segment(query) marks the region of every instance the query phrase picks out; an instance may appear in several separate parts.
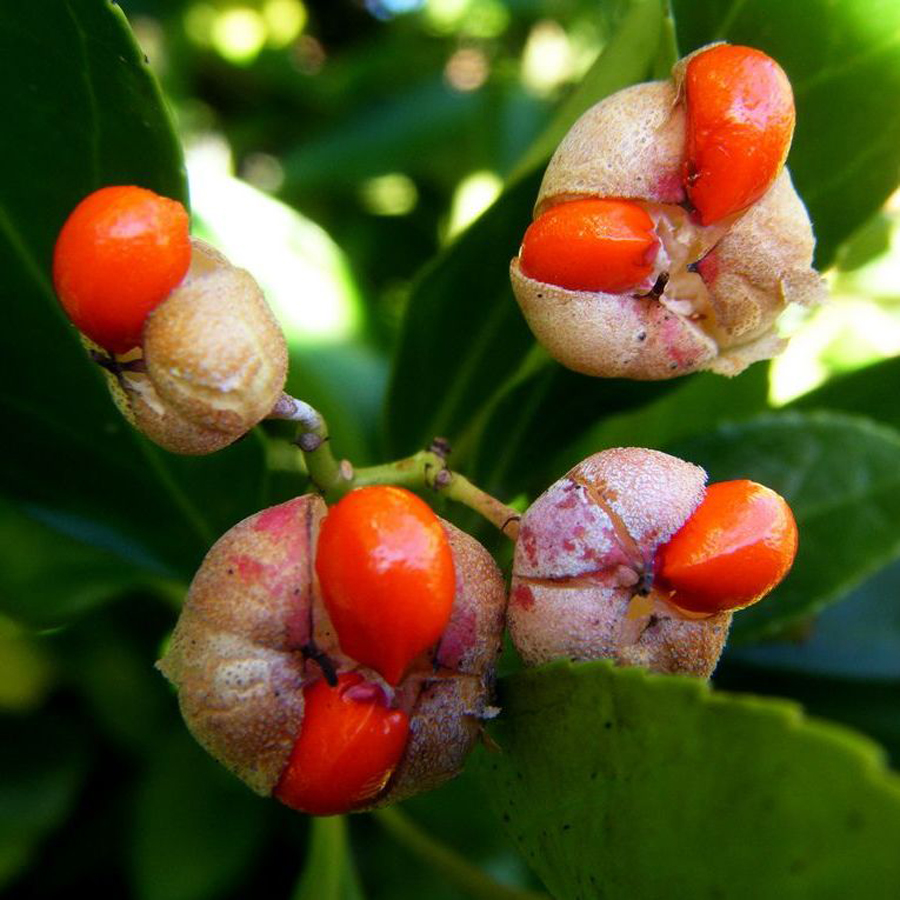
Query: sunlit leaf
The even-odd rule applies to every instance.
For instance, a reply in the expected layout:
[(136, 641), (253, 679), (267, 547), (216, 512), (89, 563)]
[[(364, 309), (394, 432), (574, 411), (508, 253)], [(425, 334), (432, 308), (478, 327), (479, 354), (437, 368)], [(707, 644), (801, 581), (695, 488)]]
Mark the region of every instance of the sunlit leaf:
[(512, 297), (507, 265), (516, 252), (530, 217), (541, 175), (540, 170), (562, 133), (581, 112), (611, 92), (650, 76), (663, 38), (670, 43), (661, 25), (662, 5), (656, 0), (622, 0), (605, 11), (618, 27), (579, 90), (574, 93), (546, 134), (526, 156), (517, 176), (499, 199), (432, 264), (423, 271), (413, 288), (393, 374), (386, 413), (388, 443), (393, 453), (407, 453), (426, 445), (437, 434), (457, 440), (472, 423), (484, 423), (478, 412), (495, 404), (498, 390), (503, 394), (513, 384), (534, 342)]
[(900, 890), (900, 778), (885, 769), (881, 750), (860, 735), (808, 718), (788, 702), (713, 693), (697, 679), (650, 675), (639, 669), (615, 668), (605, 663), (555, 664), (505, 679), (501, 696), (504, 713), (491, 730), (502, 752), (480, 755), (479, 765), (491, 802), (521, 851), (557, 900), (597, 898), (629, 900), (664, 897), (795, 898), (858, 896), (892, 899)]
[(266, 804), (206, 755), (185, 731), (180, 730), (160, 742), (138, 792), (133, 853), (133, 881), (136, 896), (145, 900), (202, 900), (218, 896), (245, 873), (265, 839), (264, 822)]

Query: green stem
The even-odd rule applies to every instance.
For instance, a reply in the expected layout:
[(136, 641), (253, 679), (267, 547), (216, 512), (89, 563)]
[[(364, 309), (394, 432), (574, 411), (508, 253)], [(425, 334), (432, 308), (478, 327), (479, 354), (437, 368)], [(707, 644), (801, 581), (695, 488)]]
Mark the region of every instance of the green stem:
[(285, 394), (279, 400), (269, 417), (295, 421), (299, 425), (296, 443), (303, 453), (310, 479), (319, 491), (331, 503), (355, 488), (373, 485), (389, 484), (415, 489), (430, 489), (470, 508), (479, 513), (514, 542), (518, 535), (519, 513), (476, 486), (463, 476), (450, 470), (446, 460), (451, 448), (441, 439), (435, 439), (430, 447), (407, 458), (384, 464), (356, 469), (347, 461), (337, 461), (331, 450), (326, 421), (314, 408)]
[(372, 815), (387, 832), (400, 844), (431, 866), (451, 883), (478, 900), (550, 900), (546, 895), (528, 890), (511, 888), (496, 881), (456, 852), (420, 830), (413, 820), (395, 808), (375, 810)]
[(311, 817), (309, 845), (303, 873), (292, 895), (292, 900), (340, 900), (359, 895), (350, 860), (346, 820), (344, 816)]
[(479, 488), (463, 476), (449, 469), (445, 460), (450, 448), (438, 438), (429, 449), (395, 462), (356, 470), (345, 489), (374, 484), (392, 484), (412, 488), (428, 488), (454, 501), (462, 503), (480, 514), (514, 542), (517, 538), (520, 516), (518, 512)]
[(480, 514), (515, 543), (518, 535), (521, 516), (517, 511), (498, 500), (472, 483), (462, 475), (446, 469), (444, 471), (448, 477), (445, 485), (441, 486), (442, 492), (451, 499), (462, 503)]
[(677, 34), (670, 0), (662, 0), (663, 15), (661, 25), (660, 39), (656, 57), (654, 63), (652, 75), (654, 79), (663, 80), (670, 77), (672, 68), (680, 57), (677, 42)]
[(328, 496), (336, 492), (341, 492), (341, 486), (352, 477), (352, 468), (346, 461), (338, 462), (331, 449), (327, 424), (321, 414), (310, 405), (287, 394), (282, 394), (268, 418), (283, 419), (296, 422), (298, 426), (295, 442), (303, 453), (310, 480), (323, 495)]

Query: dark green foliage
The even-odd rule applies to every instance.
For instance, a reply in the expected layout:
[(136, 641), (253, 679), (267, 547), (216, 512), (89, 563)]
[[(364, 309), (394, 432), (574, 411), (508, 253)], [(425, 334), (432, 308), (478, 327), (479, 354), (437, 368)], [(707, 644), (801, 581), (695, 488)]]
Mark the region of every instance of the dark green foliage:
[[(896, 763), (900, 749), (900, 580), (900, 446), (896, 359), (832, 379), (781, 411), (768, 408), (768, 365), (759, 363), (733, 381), (705, 374), (658, 384), (592, 380), (563, 370), (537, 348), (512, 298), (506, 270), (527, 225), (544, 164), (564, 131), (587, 106), (626, 85), (666, 74), (679, 52), (719, 39), (755, 44), (778, 58), (795, 83), (799, 124), (789, 164), (816, 226), (819, 262), (855, 270), (889, 246), (889, 219), (878, 211), (900, 180), (898, 9), (896, 2), (673, 0), (674, 16), (662, 0), (477, 1), (444, 33), (421, 11), (392, 16), (387, 4), (310, 0), (305, 34), (289, 48), (263, 47), (254, 61), (238, 66), (188, 35), (184, 23), (202, 4), (179, 0), (136, 0), (122, 5), (154, 59), (179, 120), (179, 133), (122, 10), (106, 0), (30, 0), (8, 5), (0, 29), (4, 176), (0, 181), (0, 297), (7, 316), (0, 337), (0, 414), (3, 424), (0, 514), (0, 886), (22, 897), (88, 894), (156, 900), (225, 900), (250, 896), (326, 900), (534, 896), (538, 875), (558, 898), (754, 897), (896, 897), (900, 892), (900, 786), (866, 736), (805, 717), (792, 703), (740, 696), (748, 692), (788, 697), (881, 741)], [(180, 140), (207, 129), (226, 136), (244, 175), (275, 160), (280, 198), (323, 226), (347, 254), (362, 303), (359, 328), (339, 342), (292, 340), (290, 389), (327, 413), (336, 454), (362, 464), (414, 452), (439, 434), (454, 443), (451, 464), (500, 499), (526, 504), (580, 459), (607, 446), (639, 445), (672, 451), (705, 466), (713, 479), (753, 477), (783, 492), (796, 511), (802, 540), (795, 571), (769, 602), (735, 617), (735, 642), (716, 678), (729, 694), (686, 680), (590, 665), (561, 664), (501, 678), (502, 716), (488, 730), (499, 746), (457, 781), (404, 805), (404, 812), (445, 846), (429, 862), (400, 844), (388, 821), (366, 816), (314, 823), (252, 795), (195, 747), (180, 722), (175, 696), (154, 667), (192, 573), (213, 541), (238, 519), (308, 488), (288, 425), (269, 425), (210, 458), (179, 458), (153, 447), (122, 420), (54, 298), (49, 269), (55, 235), (74, 203), (101, 184), (137, 183), (185, 200), (188, 192)], [(519, 78), (526, 41), (550, 18), (601, 52), (578, 87), (536, 95)], [(449, 243), (439, 238), (460, 179), (485, 168), (505, 178), (505, 191), (469, 228)], [(416, 187), (417, 204), (404, 216), (383, 216), (359, 200), (367, 178), (401, 172)], [(474, 48), (486, 65), (483, 87), (461, 92), (448, 84), (448, 60)], [(508, 561), (509, 551), (482, 521), (446, 509)], [(501, 670), (516, 672), (515, 654), (507, 653)]]

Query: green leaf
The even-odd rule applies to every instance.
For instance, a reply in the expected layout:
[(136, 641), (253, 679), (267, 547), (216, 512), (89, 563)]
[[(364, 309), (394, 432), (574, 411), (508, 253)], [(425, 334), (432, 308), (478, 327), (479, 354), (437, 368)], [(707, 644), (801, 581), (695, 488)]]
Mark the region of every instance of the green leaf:
[(41, 840), (63, 823), (73, 806), (85, 775), (87, 759), (81, 730), (69, 722), (50, 716), (24, 718), (5, 716), (0, 718), (0, 847), (0, 887), (30, 863)]
[(0, 497), (0, 612), (35, 627), (58, 626), (84, 614), (133, 588), (170, 589), (169, 583), (152, 573), (153, 565), (149, 559), (143, 566), (135, 549), (131, 561), (126, 550), (119, 554), (99, 547), (92, 542), (62, 535), (54, 529), (26, 515)]
[(427, 445), (435, 435), (457, 439), (498, 390), (504, 391), (534, 344), (530, 333), (512, 297), (507, 264), (516, 253), (528, 223), (542, 175), (537, 168), (547, 159), (561, 130), (589, 106), (614, 91), (649, 76), (659, 49), (662, 5), (656, 0), (621, 0), (606, 11), (611, 29), (621, 23), (585, 80), (585, 85), (561, 111), (559, 123), (550, 126), (547, 137), (541, 138), (503, 195), (419, 276), (412, 290), (386, 406), (387, 441), (392, 454), (407, 454)]
[[(789, 673), (775, 669), (763, 669), (756, 665), (745, 665), (741, 657), (736, 660), (729, 655), (721, 662), (715, 673), (715, 685), (720, 688), (789, 698), (802, 704), (809, 714), (839, 722), (862, 732), (884, 746), (894, 767), (900, 767), (900, 692), (895, 681), (852, 680), (815, 674)], [(841, 609), (842, 604), (833, 609)]]
[(59, 678), (70, 693), (78, 695), (85, 713), (84, 719), (111, 745), (133, 757), (141, 758), (155, 754), (159, 736), (171, 728), (176, 719), (173, 691), (152, 663), (160, 656), (159, 636), (166, 633), (171, 621), (169, 611), (131, 596), (128, 601), (78, 622), (47, 642), (56, 647)]
[(882, 361), (847, 374), (838, 376), (828, 381), (822, 386), (798, 398), (790, 404), (790, 408), (806, 411), (821, 409), (838, 410), (863, 415), (900, 429), (900, 405), (885, 400), (897, 395), (900, 390), (900, 357)]
[(567, 470), (561, 467), (556, 453), (577, 439), (582, 443), (585, 430), (596, 424), (602, 417), (626, 410), (640, 409), (679, 386), (677, 381), (640, 382), (620, 379), (586, 378), (553, 363), (514, 387), (504, 395), (479, 433), (471, 469), (474, 480), (488, 492), (504, 495), (525, 492), (533, 497)]
[(155, 82), (118, 6), (103, 0), (37, 0), (8, 9), (0, 35), (0, 78), (11, 87), (0, 98), (0, 112), (6, 125), (0, 155), (4, 170), (16, 174), (0, 183), (0, 266), (4, 274), (0, 295), (7, 318), (0, 339), (0, 412), (8, 435), (0, 477), (0, 490), (43, 526), (122, 558), (128, 567), (165, 575), (190, 573), (210, 544), (226, 527), (258, 507), (262, 491), (263, 446), (253, 437), (210, 460), (175, 458), (140, 438), (113, 407), (97, 367), (90, 363), (52, 293), (50, 270), (54, 239), (66, 216), (84, 195), (105, 184), (137, 183), (181, 200), (187, 196), (181, 152)]
[[(900, 681), (900, 561), (895, 561), (847, 595), (841, 602), (828, 608), (808, 622), (799, 626), (796, 635), (786, 635), (780, 640), (755, 646), (741, 647), (728, 653), (730, 658), (757, 666), (793, 672), (801, 672), (838, 678)], [(900, 713), (900, 691), (896, 691), (898, 707)]]
[(512, 297), (507, 268), (528, 222), (541, 178), (537, 172), (512, 185), (457, 241), (420, 274), (412, 290), (385, 407), (389, 453), (402, 456), (428, 445), (433, 436), (456, 437), (496, 386), (513, 373), (534, 341)]
[(55, 678), (54, 666), (41, 639), (31, 634), (10, 619), (0, 616), (0, 711), (21, 713), (30, 712), (42, 706), (53, 685)]
[(755, 365), (738, 377), (730, 379), (707, 373), (700, 373), (667, 383), (672, 388), (654, 401), (617, 414), (604, 408), (605, 417), (573, 443), (563, 447), (555, 458), (554, 469), (563, 473), (591, 454), (607, 448), (633, 446), (661, 449), (675, 441), (708, 431), (724, 420), (736, 421), (766, 409), (768, 390), (768, 365)]
[(741, 424), (723, 425), (711, 433), (676, 445), (670, 452), (705, 467), (712, 481), (747, 477), (775, 489), (788, 501), (796, 518), (800, 536), (797, 559), (789, 576), (767, 599), (735, 615), (732, 635), (735, 641), (749, 641), (775, 633), (838, 600), (867, 577), (900, 554), (900, 526), (896, 513), (900, 500), (900, 433), (867, 420), (833, 413), (786, 413), (768, 415)]
[(371, 456), (366, 436), (374, 431), (385, 380), (382, 363), (360, 343), (365, 309), (347, 256), (323, 229), (290, 207), (207, 163), (191, 168), (194, 228), (227, 256), (232, 263), (254, 273), (284, 331), (290, 354), (286, 391), (312, 404), (328, 420), (330, 436), (341, 454), (361, 465)]
[(141, 900), (204, 900), (218, 896), (235, 885), (248, 869), (265, 841), (266, 802), (257, 797), (204, 753), (185, 730), (181, 727), (159, 743), (138, 792), (132, 864), (134, 893)]
[(570, 128), (586, 109), (603, 98), (623, 88), (649, 77), (648, 66), (661, 64), (671, 67), (677, 59), (667, 2), (663, 0), (633, 0), (626, 2), (605, 4), (604, 14), (609, 18), (608, 26), (613, 38), (576, 88), (560, 105), (549, 124), (521, 159), (516, 171), (524, 173), (544, 165)]
[(854, 272), (886, 254), (890, 251), (892, 233), (895, 228), (895, 218), (881, 210), (861, 225), (841, 246), (835, 262), (837, 268), (843, 274)]
[(363, 900), (364, 895), (354, 866), (348, 838), (346, 818), (342, 815), (323, 818), (311, 817), (309, 845), (302, 875), (293, 894), (293, 900)]
[(501, 700), (505, 713), (490, 730), (502, 749), (497, 755), (480, 754), (479, 763), (491, 800), (520, 849), (557, 900), (679, 897), (778, 898), (842, 897), (893, 898), (900, 892), (900, 779), (885, 769), (881, 751), (866, 739), (837, 726), (806, 719), (798, 707), (786, 702), (714, 693), (700, 681), (595, 663), (557, 663), (503, 680)]
[(774, 0), (744, 3), (733, 0), (673, 0), (681, 49), (685, 53), (716, 39), (758, 47), (781, 63), (793, 85), (797, 109), (796, 133), (788, 162), (798, 190), (808, 206), (818, 239), (816, 262), (821, 269), (832, 264), (839, 245), (876, 212), (900, 181), (900, 122), (894, 101), (900, 91), (900, 6), (893, 0), (841, 0), (786, 3)]
[(705, 373), (661, 382), (642, 382), (614, 379), (588, 379), (551, 364), (514, 385), (501, 396), (479, 428), (469, 468), (473, 479), (488, 492), (506, 497), (524, 495), (532, 499), (579, 461), (601, 450), (617, 446), (643, 446), (661, 448), (675, 440), (707, 431), (724, 419), (742, 419), (767, 407), (768, 366), (756, 366), (735, 380)]
[(346, 118), (331, 129), (288, 154), (284, 159), (285, 180), (284, 191), (307, 193), (333, 184), (338, 171), (344, 184), (386, 172), (407, 171), (421, 160), (448, 146), (469, 130), (486, 103), (485, 92), (462, 92), (452, 89), (438, 73), (388, 100), (355, 112), (347, 111)]

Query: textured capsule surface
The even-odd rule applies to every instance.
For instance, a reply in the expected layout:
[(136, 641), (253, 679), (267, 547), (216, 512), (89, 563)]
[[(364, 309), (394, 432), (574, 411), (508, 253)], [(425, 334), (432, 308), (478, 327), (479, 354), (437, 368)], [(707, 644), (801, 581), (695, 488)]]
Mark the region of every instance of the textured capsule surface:
[(701, 620), (684, 617), (656, 593), (652, 580), (656, 552), (685, 522), (704, 497), (705, 472), (698, 467), (654, 450), (622, 448), (600, 452), (582, 462), (540, 496), (523, 516), (515, 553), (508, 620), (513, 641), (527, 664), (538, 664), (558, 658), (581, 660), (608, 658), (624, 665), (641, 665), (657, 671), (709, 677), (727, 637), (731, 614), (724, 613)]
[[(439, 640), (412, 660), (404, 677), (394, 686), (344, 651), (323, 600), (316, 569), (316, 548), (326, 508), (319, 496), (307, 495), (263, 511), (234, 526), (211, 549), (195, 577), (168, 650), (158, 666), (178, 689), (180, 709), (190, 730), (207, 750), (259, 794), (276, 795), (293, 806), (324, 814), (383, 805), (430, 788), (457, 774), (481, 729), (481, 721), (492, 714), (493, 665), (500, 646), (506, 600), (504, 581), (492, 558), (478, 542), (447, 523), (440, 523), (450, 548), (455, 581), (451, 612)], [(364, 706), (342, 709), (322, 686), (332, 673), (346, 687), (348, 677), (361, 679), (345, 692)], [(337, 716), (333, 738), (347, 750), (346, 763), (330, 769), (328, 755), (320, 752), (329, 732), (328, 715)], [(308, 698), (327, 711), (324, 719), (310, 722), (302, 740)], [(377, 737), (355, 745), (354, 721)], [(312, 745), (309, 769), (304, 769), (305, 745)], [(385, 723), (388, 734), (376, 736)]]
[(117, 375), (115, 393), (123, 394), (129, 406), (129, 419), (151, 440), (172, 452), (194, 455), (210, 453), (231, 444), (271, 412), (282, 391), (287, 373), (287, 346), (279, 326), (254, 279), (245, 271), (232, 266), (222, 254), (200, 240), (193, 240), (191, 265), (183, 281), (146, 319), (142, 346), (135, 357), (140, 363), (139, 369), (124, 369)]
[[(535, 224), (552, 211), (587, 201), (627, 201), (653, 221), (652, 238), (659, 244), (645, 279), (629, 286), (602, 284), (588, 262), (577, 279), (535, 278), (523, 252), (511, 261), (510, 274), (514, 295), (536, 339), (564, 366), (587, 375), (655, 380), (706, 370), (732, 377), (756, 361), (776, 356), (786, 343), (777, 332), (777, 320), (788, 304), (813, 305), (824, 297), (824, 283), (812, 267), (814, 239), (807, 213), (783, 165), (792, 129), (778, 128), (777, 148), (766, 151), (761, 194), (754, 186), (738, 210), (699, 217), (689, 195), (703, 182), (687, 176), (690, 124), (684, 84), (687, 65), (715, 47), (682, 60), (673, 70), (673, 80), (635, 85), (608, 97), (584, 113), (561, 142), (546, 169), (535, 207)], [(733, 182), (747, 181), (737, 165)]]

